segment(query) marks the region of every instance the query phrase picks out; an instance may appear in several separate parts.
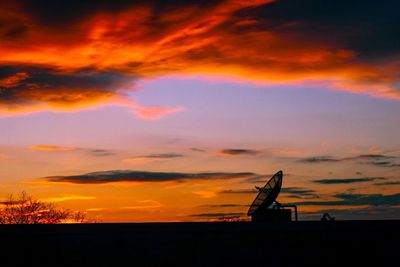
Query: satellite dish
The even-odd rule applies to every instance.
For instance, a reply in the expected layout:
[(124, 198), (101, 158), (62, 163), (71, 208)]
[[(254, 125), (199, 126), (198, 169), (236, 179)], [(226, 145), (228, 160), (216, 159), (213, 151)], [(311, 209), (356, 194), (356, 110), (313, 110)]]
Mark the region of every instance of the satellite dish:
[(285, 209), (285, 207), (290, 208), (294, 208), (295, 212), (295, 218), (297, 222), (297, 207), (294, 205), (283, 205), (276, 201), (282, 186), (283, 172), (279, 171), (274, 175), (273, 175), (263, 188), (255, 187), (260, 191), (256, 197), (250, 207), (248, 211), (248, 216), (252, 216), (252, 221), (274, 221), (276, 222), (291, 221), (291, 209)]
[(267, 208), (273, 204), (280, 192), (282, 184), (283, 173), (284, 172), (280, 171), (273, 175), (263, 188), (261, 188), (255, 187), (260, 191), (250, 207), (248, 211), (248, 216), (250, 216), (258, 210), (266, 209)]

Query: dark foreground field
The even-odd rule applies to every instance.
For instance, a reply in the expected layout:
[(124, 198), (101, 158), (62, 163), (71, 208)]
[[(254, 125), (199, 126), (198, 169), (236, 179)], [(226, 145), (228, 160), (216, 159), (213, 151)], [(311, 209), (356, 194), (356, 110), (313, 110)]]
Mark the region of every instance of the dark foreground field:
[(272, 224), (243, 222), (223, 223), (160, 223), (61, 225), (44, 225), (0, 226), (1, 261), (0, 266), (274, 266), (400, 266), (400, 221), (337, 221), (335, 222), (299, 222), (280, 225)]

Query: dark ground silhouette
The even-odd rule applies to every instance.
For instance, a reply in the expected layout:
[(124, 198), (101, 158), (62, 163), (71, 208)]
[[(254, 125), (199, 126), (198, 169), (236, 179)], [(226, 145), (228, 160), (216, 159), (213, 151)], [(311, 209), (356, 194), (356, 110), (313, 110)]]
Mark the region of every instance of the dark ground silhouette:
[[(274, 266), (396, 266), (398, 262), (398, 246), (400, 235), (400, 221), (315, 221), (311, 222), (294, 222), (281, 224), (238, 222), (196, 223), (153, 223), (54, 225), (0, 225), (1, 266)], [(17, 253), (16, 257), (11, 255)]]

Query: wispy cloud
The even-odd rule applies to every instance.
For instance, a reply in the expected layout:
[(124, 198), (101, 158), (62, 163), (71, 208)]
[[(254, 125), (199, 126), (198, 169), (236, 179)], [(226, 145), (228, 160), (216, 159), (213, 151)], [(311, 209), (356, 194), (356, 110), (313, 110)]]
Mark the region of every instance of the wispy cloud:
[(98, 157), (103, 157), (115, 155), (116, 153), (111, 150), (103, 149), (93, 149), (89, 151), (91, 155)]
[(152, 154), (141, 156), (136, 156), (123, 159), (123, 163), (136, 165), (134, 164), (145, 164), (153, 162), (169, 160), (177, 158), (185, 157), (184, 156), (183, 154), (171, 153), (162, 153), (160, 154)]
[(336, 159), (330, 156), (315, 156), (317, 157), (312, 157), (304, 158), (297, 160), (298, 162), (305, 163), (315, 163), (334, 162), (338, 162), (342, 161), (340, 159)]
[(152, 120), (157, 120), (163, 118), (168, 115), (184, 111), (184, 107), (171, 107), (151, 106), (146, 106), (135, 104), (132, 108), (133, 111), (136, 116), (143, 119)]
[(258, 151), (250, 149), (238, 148), (230, 148), (228, 149), (224, 149), (218, 152), (222, 155), (232, 156), (245, 155), (255, 155), (259, 153)]
[(302, 163), (308, 163), (312, 164), (319, 163), (328, 163), (349, 162), (356, 162), (360, 164), (365, 164), (372, 165), (380, 167), (400, 167), (400, 163), (396, 162), (397, 157), (393, 156), (390, 156), (382, 154), (362, 154), (353, 157), (335, 158), (331, 156), (322, 156), (310, 157), (298, 159), (295, 161)]
[(299, 202), (293, 203), (297, 205), (320, 206), (396, 206), (400, 205), (400, 193), (396, 194), (389, 195), (377, 194), (351, 194), (344, 193), (340, 194), (337, 194), (333, 196), (339, 200), (323, 201), (307, 201)]
[(61, 151), (59, 152), (66, 151), (78, 151), (92, 155), (92, 156), (101, 157), (111, 156), (116, 154), (114, 151), (106, 149), (91, 149), (79, 147), (69, 146), (48, 145), (43, 144), (41, 145), (34, 145), (29, 147), (30, 150), (45, 151), (56, 151), (54, 152)]
[(163, 207), (164, 205), (157, 201), (153, 200), (142, 200), (136, 202), (140, 205), (130, 206), (119, 207), (121, 208), (119, 209), (130, 210), (144, 210), (157, 209)]
[(198, 148), (190, 148), (191, 151), (205, 153), (203, 152), (208, 152), (206, 150)]
[(366, 177), (362, 178), (352, 178), (334, 179), (326, 179), (314, 180), (311, 182), (322, 184), (345, 184), (358, 183), (369, 182), (379, 180), (384, 180), (387, 178), (383, 177)]
[(367, 162), (364, 164), (372, 165), (380, 167), (389, 167), (387, 168), (396, 167), (400, 167), (400, 163), (394, 163), (390, 161), (369, 161), (371, 162)]
[(197, 180), (230, 179), (246, 178), (255, 175), (252, 173), (247, 172), (237, 173), (190, 173), (166, 172), (151, 172), (143, 171), (121, 170), (112, 170), (110, 171), (105, 171), (88, 173), (80, 175), (62, 176), (55, 176), (45, 177), (46, 180), (50, 182), (63, 182), (79, 184), (99, 184), (119, 182), (156, 182), (179, 181)]
[(331, 156), (318, 156), (314, 157), (302, 158), (297, 160), (298, 162), (309, 163), (331, 162), (354, 161), (372, 161), (389, 160), (397, 158), (393, 156), (389, 156), (381, 154), (362, 154), (353, 157), (337, 158), (335, 158)]
[(387, 182), (374, 183), (374, 185), (379, 186), (395, 186), (399, 185), (400, 187), (400, 181), (385, 181)]
[(97, 198), (93, 196), (89, 196), (71, 195), (66, 195), (68, 196), (52, 197), (48, 198), (44, 198), (41, 200), (48, 202), (61, 202), (75, 200), (92, 200)]
[(222, 194), (253, 194), (258, 193), (258, 190), (256, 189), (226, 189), (228, 190), (223, 190), (219, 192)]
[[(243, 180), (243, 183), (253, 183), (251, 184), (258, 183), (264, 183), (264, 184), (275, 174), (263, 174), (265, 175), (260, 175), (247, 178), (248, 179)], [(285, 172), (285, 175), (286, 177), (292, 175), (290, 174), (286, 174)]]
[(314, 194), (315, 192), (314, 190), (298, 187), (286, 187), (288, 188), (283, 188), (282, 187), (281, 192), (286, 193), (306, 195), (310, 194)]
[(135, 157), (131, 157), (123, 159), (122, 162), (126, 164), (133, 165), (138, 165), (147, 164), (152, 162), (156, 162), (161, 161), (166, 159), (152, 158), (150, 158), (137, 156)]
[(280, 192), (289, 194), (290, 197), (295, 198), (303, 198), (312, 199), (319, 198), (319, 197), (315, 190), (299, 187), (285, 187), (287, 188), (282, 188)]
[(184, 156), (183, 154), (171, 153), (163, 153), (159, 154), (150, 154), (142, 157), (151, 158), (164, 159), (179, 158)]

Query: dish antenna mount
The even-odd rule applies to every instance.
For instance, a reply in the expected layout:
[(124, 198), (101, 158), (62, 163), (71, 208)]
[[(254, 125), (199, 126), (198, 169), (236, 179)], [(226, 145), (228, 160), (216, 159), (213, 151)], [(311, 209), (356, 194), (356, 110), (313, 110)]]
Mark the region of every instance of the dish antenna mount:
[(298, 221), (297, 205), (284, 205), (276, 201), (279, 194), (282, 186), (283, 172), (279, 170), (262, 188), (255, 186), (260, 191), (250, 207), (247, 215), (252, 217), (252, 221), (258, 222), (262, 221), (263, 222), (273, 221), (274, 222), (282, 222), (291, 221), (292, 213), (291, 207), (293, 208), (295, 213), (295, 221)]

